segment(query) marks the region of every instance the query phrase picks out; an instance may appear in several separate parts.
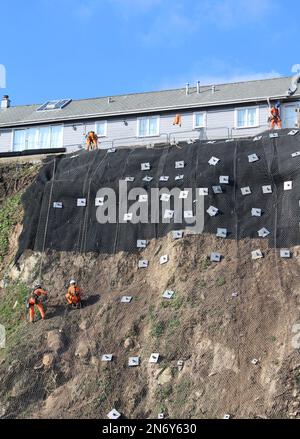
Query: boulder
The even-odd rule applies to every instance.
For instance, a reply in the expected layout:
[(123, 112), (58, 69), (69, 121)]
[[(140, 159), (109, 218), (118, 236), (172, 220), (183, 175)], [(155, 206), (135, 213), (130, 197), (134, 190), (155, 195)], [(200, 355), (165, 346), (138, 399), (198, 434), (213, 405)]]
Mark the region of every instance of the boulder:
[(82, 341), (81, 340), (78, 344), (75, 354), (75, 356), (80, 358), (83, 359), (87, 359), (89, 356), (90, 350), (89, 352), (89, 347), (88, 347), (86, 342)]
[(127, 338), (124, 343), (125, 350), (126, 349), (133, 349), (135, 345), (135, 344), (132, 338)]
[(56, 353), (62, 348), (62, 344), (61, 335), (58, 331), (54, 330), (47, 333), (47, 343), (49, 350), (54, 352)]
[(48, 353), (43, 356), (42, 362), (45, 367), (52, 367), (54, 362), (54, 355), (52, 353)]
[(158, 383), (162, 385), (169, 383), (172, 379), (172, 371), (170, 367), (168, 367), (159, 374), (158, 379)]

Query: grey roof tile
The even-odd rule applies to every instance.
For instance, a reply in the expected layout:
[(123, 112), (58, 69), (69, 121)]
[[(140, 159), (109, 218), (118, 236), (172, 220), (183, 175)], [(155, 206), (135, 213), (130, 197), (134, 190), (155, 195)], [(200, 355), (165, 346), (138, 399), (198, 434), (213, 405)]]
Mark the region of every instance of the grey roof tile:
[[(59, 121), (63, 121), (97, 117), (106, 117), (120, 114), (124, 115), (159, 111), (174, 110), (221, 105), (246, 102), (261, 101), (265, 100), (269, 97), (277, 98), (286, 96), (286, 92), (290, 85), (291, 77), (283, 77), (279, 78), (233, 83), (215, 85), (215, 93), (212, 93), (211, 86), (202, 86), (200, 94), (197, 94), (196, 88), (190, 88), (190, 92), (187, 96), (184, 89), (179, 89), (151, 92), (114, 96), (109, 104), (107, 97), (87, 99), (74, 100), (61, 110), (54, 110), (42, 112), (35, 111), (42, 104), (23, 106), (13, 106), (7, 109), (0, 109), (0, 127), (24, 125), (26, 124)], [(300, 97), (300, 90), (298, 89), (295, 97)]]

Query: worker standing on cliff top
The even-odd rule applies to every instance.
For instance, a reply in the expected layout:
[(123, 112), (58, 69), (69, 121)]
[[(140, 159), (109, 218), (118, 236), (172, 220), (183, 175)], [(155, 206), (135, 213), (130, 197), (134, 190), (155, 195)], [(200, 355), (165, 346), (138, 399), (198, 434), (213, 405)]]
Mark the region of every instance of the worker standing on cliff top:
[(98, 137), (94, 131), (90, 131), (87, 135), (86, 138), (87, 151), (94, 150), (98, 149)]
[(81, 299), (82, 292), (80, 288), (77, 285), (75, 280), (71, 280), (69, 284), (69, 287), (66, 296), (65, 296), (68, 303), (68, 305), (72, 306), (76, 308), (81, 308), (82, 304)]
[(277, 126), (278, 129), (281, 129), (282, 127), (280, 111), (280, 107), (281, 105), (279, 101), (274, 105), (271, 107), (270, 105), (270, 114), (269, 118), (270, 128), (273, 129)]
[(44, 290), (40, 284), (37, 284), (33, 289), (29, 295), (27, 299), (26, 305), (29, 310), (29, 319), (31, 323), (34, 323), (35, 308), (34, 308), (36, 304), (42, 319), (43, 321), (45, 318), (45, 303), (48, 297), (46, 290)]

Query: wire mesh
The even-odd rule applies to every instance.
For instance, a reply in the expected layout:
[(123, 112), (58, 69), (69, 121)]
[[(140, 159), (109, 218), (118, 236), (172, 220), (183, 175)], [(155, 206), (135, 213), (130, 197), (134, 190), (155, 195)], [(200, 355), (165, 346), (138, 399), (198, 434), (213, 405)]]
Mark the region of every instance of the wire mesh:
[[(289, 289), (284, 272), (286, 262), (278, 258), (278, 248), (299, 245), (298, 161), (290, 157), (299, 147), (299, 138), (283, 135), (273, 140), (266, 135), (256, 143), (252, 138), (227, 143), (223, 141), (212, 143), (200, 142), (161, 149), (122, 149), (110, 155), (107, 151), (85, 152), (74, 158), (67, 157), (45, 164), (36, 181), (23, 198), (25, 209), (24, 227), (18, 257), (28, 248), (40, 253), (44, 260), (41, 272), (42, 279), (52, 291), (59, 289), (53, 296), (59, 319), (52, 325), (50, 318), (47, 327), (60, 332), (63, 342), (62, 352), (68, 350), (76, 354), (78, 339), (72, 334), (79, 334), (89, 350), (90, 358), (84, 366), (86, 372), (96, 380), (86, 392), (85, 417), (104, 417), (113, 408), (124, 411), (124, 395), (130, 395), (126, 408), (128, 417), (155, 417), (158, 412), (185, 417), (219, 417), (228, 412), (235, 412), (237, 417), (258, 416), (264, 408), (256, 395), (263, 395), (265, 386), (251, 369), (251, 360), (266, 352), (269, 342), (263, 338), (268, 331), (268, 308), (265, 301), (268, 277), (262, 279), (256, 263), (251, 260), (251, 251), (258, 245), (273, 264), (277, 278), (273, 288), (276, 305), (273, 318), (285, 315), (284, 327), (290, 328), (292, 324), (286, 299)], [(116, 191), (119, 206), (119, 180), (132, 176), (136, 179), (128, 184), (128, 190), (138, 186), (150, 193), (151, 188), (191, 188), (195, 197), (197, 188), (209, 187), (209, 194), (205, 199), (205, 211), (211, 205), (219, 208), (219, 214), (212, 218), (205, 212), (204, 233), (173, 241), (169, 232), (178, 229), (185, 229), (187, 224), (163, 224), (161, 202), (158, 224), (98, 224), (96, 217), (95, 199), (99, 188), (110, 187)], [(25, 397), (11, 406), (10, 417), (18, 416), (28, 405), (33, 406), (51, 393), (50, 374), (42, 371), (38, 374), (34, 389), (29, 386)], [(58, 285), (62, 278), (67, 281), (73, 276), (84, 287), (84, 299), (86, 306), (79, 311), (69, 311), (64, 306), (65, 285)], [(198, 408), (185, 406), (196, 384), (191, 376), (199, 377), (206, 405), (200, 404)], [(178, 385), (174, 386), (156, 376), (157, 369), (171, 369), (171, 375), (178, 377)], [(74, 377), (62, 372), (57, 364), (55, 369), (54, 390)], [(18, 373), (25, 374), (41, 359), (34, 355), (25, 359)], [(255, 322), (248, 315), (253, 296), (257, 308), (261, 307), (261, 318)], [(128, 368), (128, 355), (140, 354), (142, 362), (138, 368)], [(221, 253), (224, 264), (211, 266), (208, 251)], [(215, 384), (212, 377), (220, 371), (216, 359), (219, 355), (228, 364)], [(157, 299), (166, 289), (175, 291), (175, 300), (168, 302)], [(149, 365), (147, 361), (153, 351), (161, 354), (160, 365)], [(128, 349), (124, 344), (127, 339), (143, 339), (143, 345)], [(265, 226), (271, 233), (268, 239), (258, 239), (257, 231)], [(151, 241), (145, 250), (138, 250), (136, 243), (139, 238)], [(215, 237), (218, 228), (225, 228), (229, 231), (226, 240)], [(99, 358), (105, 353), (114, 355), (112, 362), (102, 365)], [(150, 260), (150, 269), (138, 269), (139, 259)], [(128, 305), (119, 304), (122, 295), (133, 296), (133, 302)], [(293, 191), (283, 191), (283, 182), (293, 180)], [(164, 266), (159, 266), (159, 257), (167, 253), (170, 261)], [(191, 373), (181, 374), (180, 360), (187, 364)], [(260, 208), (263, 213), (261, 217), (251, 216), (251, 208)], [(272, 194), (262, 194), (262, 185), (272, 185)], [(76, 198), (87, 198), (86, 207), (77, 207)], [(12, 374), (4, 384), (11, 389), (16, 378)], [(151, 171), (140, 171), (143, 162), (151, 162)], [(208, 162), (213, 155), (221, 161), (215, 166), (209, 166)], [(249, 163), (248, 156), (254, 153), (260, 158), (256, 163)], [(216, 400), (217, 391), (225, 411), (222, 415)], [(222, 188), (222, 194), (213, 193), (212, 186), (220, 184)], [(175, 161), (184, 160), (185, 168), (175, 169)], [(251, 194), (243, 196), (240, 188), (250, 186)], [(69, 366), (77, 371), (78, 365), (71, 355)], [(57, 279), (49, 278), (52, 272), (54, 262), (57, 268)], [(229, 175), (229, 184), (221, 184), (219, 177)], [(62, 202), (63, 209), (53, 209), (53, 201)], [(150, 183), (142, 181), (146, 174), (154, 178)], [(74, 416), (72, 411), (63, 411), (63, 417)], [(179, 172), (184, 175), (183, 180), (174, 181)], [(204, 376), (210, 383), (210, 389), (203, 384)], [(169, 176), (168, 181), (160, 182), (160, 176)], [(269, 416), (279, 415), (274, 407)], [(229, 271), (226, 267), (227, 260), (232, 264)], [(234, 360), (230, 361), (230, 352), (234, 352)], [(211, 370), (207, 362), (209, 358), (213, 365)], [(253, 283), (249, 292), (249, 277)], [(93, 305), (93, 313), (86, 312)], [(172, 199), (170, 209), (175, 207)]]

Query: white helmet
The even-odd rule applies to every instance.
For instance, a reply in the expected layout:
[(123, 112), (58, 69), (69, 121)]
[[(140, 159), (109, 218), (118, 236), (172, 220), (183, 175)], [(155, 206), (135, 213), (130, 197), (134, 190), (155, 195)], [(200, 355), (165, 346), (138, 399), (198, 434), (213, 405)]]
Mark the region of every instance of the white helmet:
[(70, 282), (70, 285), (72, 285), (76, 284), (76, 282), (73, 278)]

